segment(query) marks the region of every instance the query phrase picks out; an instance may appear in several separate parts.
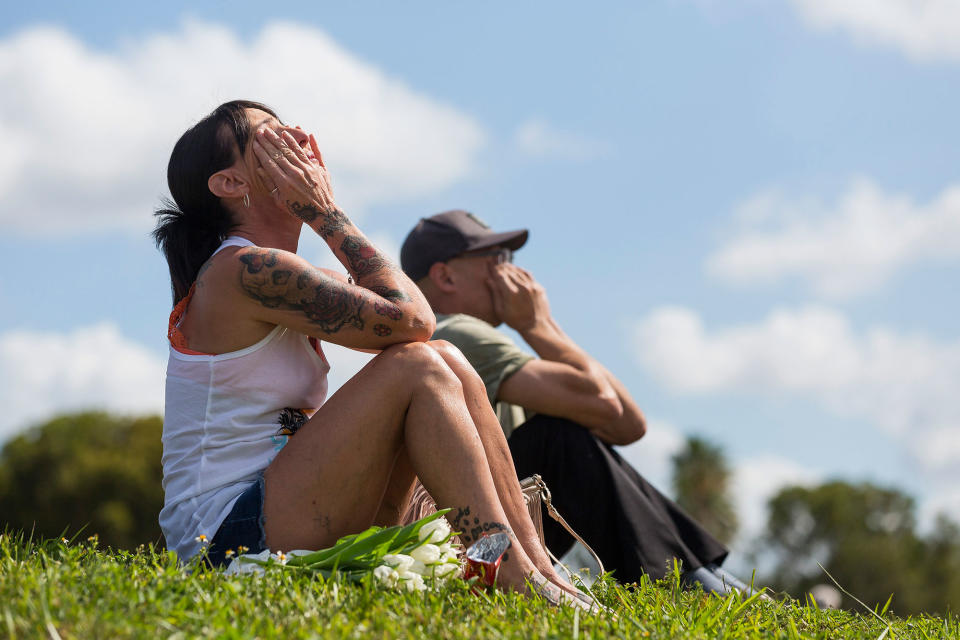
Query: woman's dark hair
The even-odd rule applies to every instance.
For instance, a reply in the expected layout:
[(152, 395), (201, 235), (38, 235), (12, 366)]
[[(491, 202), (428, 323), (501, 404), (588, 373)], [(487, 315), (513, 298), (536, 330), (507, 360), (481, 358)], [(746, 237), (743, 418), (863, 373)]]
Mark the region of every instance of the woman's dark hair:
[(250, 128), (245, 109), (258, 109), (276, 117), (274, 111), (262, 104), (253, 101), (235, 100), (221, 105), (182, 135), (175, 145), (168, 164), (167, 177), (172, 201), (164, 199), (161, 207), (156, 210), (157, 224), (153, 234), (154, 239), (166, 258), (170, 273), (174, 305), (186, 296), (200, 269), (235, 225), (230, 212), (209, 189), (208, 180), (211, 175), (232, 165), (245, 149), (250, 138)]

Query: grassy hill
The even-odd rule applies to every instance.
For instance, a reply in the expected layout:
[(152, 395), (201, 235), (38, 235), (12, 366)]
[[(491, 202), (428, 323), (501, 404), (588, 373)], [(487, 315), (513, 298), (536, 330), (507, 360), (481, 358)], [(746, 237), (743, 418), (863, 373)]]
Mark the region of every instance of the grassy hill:
[(30, 542), (8, 532), (0, 537), (0, 637), (19, 638), (349, 638), (608, 638), (700, 638), (709, 639), (798, 638), (850, 639), (905, 638), (960, 638), (960, 619), (952, 616), (897, 618), (887, 613), (827, 611), (786, 599), (772, 603), (733, 595), (723, 599), (681, 589), (676, 578), (623, 587), (607, 581), (598, 587), (603, 603), (616, 611), (616, 616), (583, 614), (570, 609), (554, 609), (541, 600), (502, 592), (473, 595), (462, 580), (435, 592), (409, 593), (382, 590), (369, 583), (352, 584), (281, 570), (270, 571), (264, 576), (228, 576), (210, 570), (185, 571), (169, 553), (142, 548), (132, 552), (99, 549), (95, 540)]

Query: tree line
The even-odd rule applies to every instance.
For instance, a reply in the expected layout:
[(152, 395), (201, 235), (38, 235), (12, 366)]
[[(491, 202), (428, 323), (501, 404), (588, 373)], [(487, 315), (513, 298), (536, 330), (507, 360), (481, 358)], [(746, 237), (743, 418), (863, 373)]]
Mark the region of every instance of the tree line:
[[(824, 568), (848, 591), (868, 604), (883, 606), (892, 594), (892, 610), (899, 614), (944, 613), (960, 604), (960, 525), (941, 515), (930, 532), (918, 532), (915, 500), (898, 489), (834, 480), (815, 487), (785, 487), (769, 501), (766, 529), (754, 546), (753, 559), (771, 568), (757, 577), (759, 583), (801, 598), (816, 584), (828, 581)], [(63, 415), (30, 428), (6, 442), (0, 452), (0, 529), (9, 532), (21, 531), (36, 538), (86, 538), (96, 534), (101, 545), (130, 549), (145, 543), (164, 544), (157, 520), (163, 502), (161, 459), (162, 420), (159, 416), (125, 417), (96, 411)], [(721, 448), (701, 438), (691, 437), (673, 459), (673, 493), (679, 504), (723, 541), (731, 541), (739, 529), (731, 491), (732, 474)], [(844, 607), (854, 607), (853, 600), (844, 600)]]

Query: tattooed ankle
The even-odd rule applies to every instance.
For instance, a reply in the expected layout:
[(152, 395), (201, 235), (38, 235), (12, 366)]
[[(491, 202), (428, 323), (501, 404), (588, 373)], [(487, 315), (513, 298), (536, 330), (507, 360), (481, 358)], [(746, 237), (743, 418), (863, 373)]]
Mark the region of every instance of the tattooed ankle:
[(474, 542), (486, 533), (493, 533), (504, 532), (513, 537), (513, 532), (506, 524), (494, 521), (481, 521), (477, 516), (471, 516), (470, 506), (458, 508), (456, 513), (451, 519), (451, 523), (454, 530), (461, 531), (460, 537), (464, 543), (468, 545)]

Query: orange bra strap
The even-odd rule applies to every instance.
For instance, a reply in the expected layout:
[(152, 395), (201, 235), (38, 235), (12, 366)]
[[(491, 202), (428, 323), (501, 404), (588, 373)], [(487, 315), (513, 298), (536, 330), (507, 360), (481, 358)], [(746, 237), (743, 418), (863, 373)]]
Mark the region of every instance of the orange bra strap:
[(168, 326), (168, 338), (172, 347), (182, 353), (189, 355), (216, 355), (208, 353), (196, 351), (188, 348), (186, 339), (179, 327), (181, 321), (188, 305), (195, 291), (195, 282), (191, 287), (186, 296), (179, 301), (170, 314)]

